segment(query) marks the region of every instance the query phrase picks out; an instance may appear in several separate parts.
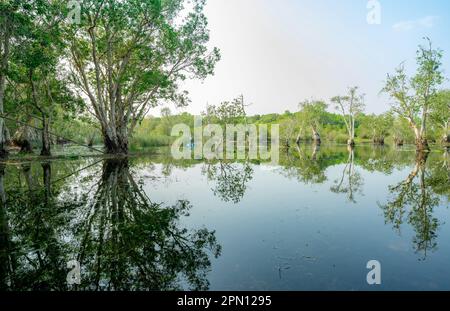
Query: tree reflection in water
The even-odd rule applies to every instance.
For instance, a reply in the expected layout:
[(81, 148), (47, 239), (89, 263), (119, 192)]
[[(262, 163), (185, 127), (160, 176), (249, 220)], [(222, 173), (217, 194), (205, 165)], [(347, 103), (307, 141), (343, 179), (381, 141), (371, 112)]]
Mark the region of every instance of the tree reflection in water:
[(434, 174), (428, 174), (427, 169), (427, 165), (428, 153), (418, 153), (416, 159), (415, 164), (413, 169), (406, 179), (398, 184), (389, 187), (392, 198), (388, 203), (379, 206), (383, 209), (386, 222), (392, 224), (395, 229), (400, 233), (401, 225), (406, 221), (414, 229), (415, 235), (413, 239), (413, 246), (416, 252), (422, 254), (422, 261), (426, 258), (428, 251), (434, 251), (437, 247), (437, 231), (440, 225), (439, 221), (434, 215), (434, 211), (435, 207), (439, 206), (440, 198), (433, 188), (433, 184)]
[(348, 158), (347, 162), (344, 167), (341, 178), (335, 180), (335, 184), (330, 188), (331, 191), (337, 193), (343, 193), (347, 194), (347, 197), (350, 202), (356, 203), (355, 194), (362, 194), (363, 179), (360, 173), (356, 170), (355, 159), (355, 152), (353, 146), (348, 146)]
[(217, 162), (210, 162), (206, 163), (202, 170), (202, 174), (206, 175), (207, 179), (215, 183), (212, 189), (214, 195), (218, 197), (225, 202), (232, 202), (235, 204), (239, 203), (244, 196), (247, 188), (247, 184), (253, 177), (253, 169), (247, 159), (245, 162), (239, 163), (228, 162), (224, 160), (220, 160)]
[(35, 190), (29, 189), (9, 199), (9, 192), (2, 201), (1, 220), (1, 288), (13, 290), (44, 289), (61, 290), (67, 289), (66, 278), (67, 274), (66, 263), (74, 258), (81, 264), (81, 283), (73, 288), (79, 290), (160, 290), (187, 289), (204, 290), (208, 288), (207, 274), (211, 265), (210, 256), (220, 256), (221, 248), (215, 237), (215, 233), (206, 229), (190, 230), (180, 227), (179, 221), (182, 216), (186, 216), (191, 206), (187, 200), (168, 207), (151, 201), (132, 176), (127, 159), (104, 161), (100, 178), (80, 174), (70, 183), (79, 185), (78, 189), (51, 184), (51, 164), (43, 164), (43, 183)]
[[(152, 158), (104, 160), (94, 163), (92, 159), (86, 160), (90, 165), (80, 169), (80, 163), (75, 161), (10, 164), (0, 166), (0, 290), (142, 290), (209, 289), (207, 274), (211, 266), (211, 257), (220, 255), (221, 248), (215, 237), (215, 232), (205, 229), (187, 229), (180, 224), (191, 208), (189, 201), (178, 201), (172, 207), (152, 202), (143, 190), (144, 178), (163, 182), (151, 173), (159, 164), (163, 164), (162, 175), (166, 177), (177, 176), (175, 169), (194, 168), (199, 161), (174, 161), (170, 157)], [(347, 150), (345, 146), (323, 146), (319, 149), (301, 145), (300, 149), (293, 148), (280, 155), (280, 164), (276, 171), (285, 177), (297, 179), (300, 184), (323, 184), (329, 181), (333, 191), (344, 194), (353, 202), (362, 189), (362, 175), (376, 172), (386, 175), (393, 175), (415, 163), (413, 170), (405, 174), (405, 180), (389, 188), (390, 196), (382, 206), (385, 220), (397, 230), (404, 224), (412, 228), (415, 235), (413, 239), (414, 249), (425, 257), (432, 250), (437, 249), (437, 235), (440, 224), (435, 213), (436, 206), (444, 206), (440, 201), (450, 198), (449, 154), (432, 152), (429, 156), (419, 156), (414, 163), (414, 153), (387, 148), (361, 147)], [(257, 161), (230, 162), (212, 161), (202, 163), (202, 173), (213, 183), (212, 192), (222, 201), (239, 203), (245, 195)], [(75, 259), (81, 263), (81, 285), (67, 287), (67, 262)], [(336, 172), (335, 167), (343, 167), (343, 172)]]
[(286, 152), (285, 157), (281, 158), (281, 168), (282, 166), (281, 174), (288, 178), (295, 178), (299, 181), (305, 183), (319, 184), (325, 182), (327, 179), (325, 172), (327, 165), (328, 158), (320, 155), (320, 146), (317, 144), (313, 144), (312, 151), (305, 148), (301, 148), (296, 144), (294, 154), (289, 150)]

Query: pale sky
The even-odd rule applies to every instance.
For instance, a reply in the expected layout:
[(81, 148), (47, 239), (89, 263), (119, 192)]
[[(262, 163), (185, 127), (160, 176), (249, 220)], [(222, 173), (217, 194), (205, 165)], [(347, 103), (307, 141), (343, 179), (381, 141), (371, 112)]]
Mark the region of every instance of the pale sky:
[[(381, 25), (370, 25), (367, 21), (367, 0), (208, 0), (205, 14), (208, 18), (211, 38), (210, 45), (220, 48), (222, 59), (216, 66), (215, 74), (204, 81), (189, 81), (184, 87), (191, 93), (192, 104), (181, 111), (169, 106), (174, 113), (184, 111), (197, 114), (205, 110), (206, 104), (217, 104), (243, 94), (247, 102), (252, 104), (248, 109), (249, 114), (281, 113), (286, 110), (297, 111), (299, 101), (312, 98), (328, 100), (333, 96), (344, 94), (348, 86), (358, 85), (366, 95), (367, 112), (379, 113), (388, 109), (388, 98), (378, 95), (387, 72), (394, 72), (395, 67), (404, 60), (410, 73), (415, 69), (415, 53), (418, 44), (424, 43), (423, 36), (429, 36), (433, 41), (434, 45), (444, 50), (444, 66), (447, 76), (450, 69), (450, 1), (394, 0), (378, 0), (381, 7)], [(150, 112), (159, 115), (160, 107)]]

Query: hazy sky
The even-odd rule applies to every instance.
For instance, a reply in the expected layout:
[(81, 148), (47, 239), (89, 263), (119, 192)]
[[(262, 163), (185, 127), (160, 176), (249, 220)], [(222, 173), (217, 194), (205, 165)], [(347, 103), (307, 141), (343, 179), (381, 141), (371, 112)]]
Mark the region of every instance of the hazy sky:
[[(217, 65), (215, 75), (203, 81), (187, 82), (186, 87), (191, 94), (192, 104), (185, 110), (194, 113), (199, 113), (204, 110), (207, 103), (216, 104), (243, 94), (247, 102), (253, 104), (248, 109), (249, 114), (296, 111), (300, 100), (314, 98), (328, 100), (333, 96), (345, 93), (348, 86), (358, 85), (366, 95), (367, 112), (379, 113), (388, 109), (388, 98), (378, 95), (386, 75), (404, 60), (410, 73), (415, 69), (415, 51), (424, 36), (429, 36), (435, 45), (444, 50), (443, 64), (448, 78), (450, 69), (450, 0), (378, 0), (381, 6), (381, 25), (371, 25), (367, 23), (368, 0), (208, 0), (206, 11), (211, 33), (211, 45), (220, 48), (222, 59)], [(150, 113), (157, 114), (159, 107)], [(175, 112), (181, 112), (169, 106)]]

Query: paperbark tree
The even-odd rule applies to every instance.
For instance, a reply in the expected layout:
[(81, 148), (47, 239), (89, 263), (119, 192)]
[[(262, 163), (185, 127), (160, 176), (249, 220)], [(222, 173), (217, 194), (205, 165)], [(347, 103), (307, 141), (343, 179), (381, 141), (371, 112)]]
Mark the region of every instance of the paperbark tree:
[(416, 59), (418, 67), (416, 74), (412, 78), (408, 78), (405, 72), (404, 64), (401, 64), (393, 75), (388, 74), (383, 91), (396, 101), (391, 104), (393, 111), (403, 118), (407, 120), (415, 135), (416, 147), (418, 151), (425, 151), (429, 150), (427, 138), (427, 129), (429, 114), (435, 104), (433, 99), (438, 91), (438, 87), (443, 83), (444, 79), (442, 71), (442, 51), (439, 49), (433, 49), (431, 40), (426, 38), (428, 46), (419, 46)]
[(203, 13), (205, 0), (186, 1), (182, 0), (132, 0), (128, 1), (110, 0), (81, 0), (82, 11), (80, 23), (68, 25), (69, 62), (72, 68), (72, 81), (74, 86), (89, 99), (91, 113), (100, 123), (106, 151), (112, 154), (128, 154), (128, 140), (136, 126), (148, 112), (152, 108), (163, 102), (173, 102), (180, 107), (189, 104), (187, 91), (179, 91), (179, 82), (189, 78), (204, 78), (213, 73), (214, 66), (219, 59), (219, 53), (217, 49), (208, 52), (206, 45), (209, 40), (209, 33), (207, 29), (207, 20)]
[(319, 129), (323, 122), (323, 117), (324, 117), (327, 106), (323, 101), (311, 101), (307, 100), (299, 104), (301, 110), (299, 115), (300, 119), (300, 123), (306, 125), (311, 129), (313, 142), (318, 145), (322, 144), (321, 143), (321, 137), (319, 131)]
[(344, 120), (345, 124), (348, 134), (348, 139), (347, 143), (350, 147), (355, 145), (355, 123), (357, 114), (363, 112), (365, 106), (364, 101), (364, 94), (358, 94), (358, 89), (360, 89), (356, 86), (348, 88), (348, 95), (344, 96), (334, 96), (331, 100), (335, 105), (335, 109), (337, 109), (341, 114)]

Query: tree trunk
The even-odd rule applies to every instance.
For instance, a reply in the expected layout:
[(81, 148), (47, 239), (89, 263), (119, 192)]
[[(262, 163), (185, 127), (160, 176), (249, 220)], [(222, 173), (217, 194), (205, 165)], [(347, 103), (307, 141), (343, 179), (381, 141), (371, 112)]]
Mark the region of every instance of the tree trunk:
[(429, 153), (427, 152), (418, 150), (417, 152), (416, 150), (416, 164), (420, 167), (424, 167), (429, 155)]
[(376, 145), (384, 145), (385, 143), (384, 137), (374, 137), (373, 139), (373, 143)]
[(425, 137), (419, 136), (421, 137), (416, 137), (416, 150), (419, 152), (428, 151), (430, 150), (427, 139)]
[(355, 142), (353, 138), (349, 139), (348, 138), (347, 144), (348, 146), (353, 147), (355, 146)]
[(287, 152), (289, 150), (290, 146), (290, 138), (288, 137), (285, 138), (285, 142), (284, 144)]
[(296, 139), (296, 144), (299, 145), (301, 141), (301, 132), (299, 132)]
[(41, 156), (51, 156), (51, 143), (49, 131), (49, 119), (47, 119), (43, 114), (42, 119), (42, 123), (43, 127), (42, 132), (42, 143)]
[(24, 140), (17, 143), (20, 147), (21, 148), (20, 153), (24, 153), (28, 154), (29, 153), (33, 153), (32, 147), (31, 143), (27, 140)]
[(103, 131), (104, 143), (106, 151), (107, 154), (122, 155), (127, 155), (128, 153), (128, 136), (117, 135), (113, 135), (110, 133), (105, 132), (107, 131)]
[[(9, 26), (10, 25), (6, 24), (4, 28), (5, 28), (4, 37), (0, 38), (3, 42), (0, 46), (3, 46), (3, 50), (4, 51), (0, 50), (1, 61), (0, 59), (0, 114), (3, 115), (4, 113), (4, 100), (6, 81), (6, 73), (8, 69), (9, 48), (10, 42)], [(6, 140), (5, 133), (6, 135), (6, 127), (5, 123), (4, 118), (0, 118), (0, 157), (6, 157), (8, 153), (5, 148)], [(7, 17), (5, 23), (9, 23), (8, 22)]]
[(320, 135), (317, 130), (313, 127), (312, 129), (313, 133), (313, 140), (316, 145), (320, 145), (321, 143), (321, 139)]
[(413, 130), (415, 135), (415, 139), (416, 149), (418, 151), (425, 151), (430, 150), (429, 147), (428, 142), (425, 135), (422, 134), (425, 133), (424, 128), (425, 125), (422, 121), (421, 130), (419, 130), (419, 129), (411, 119), (408, 119), (410, 125)]
[(404, 144), (404, 140), (400, 138), (396, 137), (395, 139), (394, 137), (394, 141), (396, 145), (397, 146), (403, 146)]

